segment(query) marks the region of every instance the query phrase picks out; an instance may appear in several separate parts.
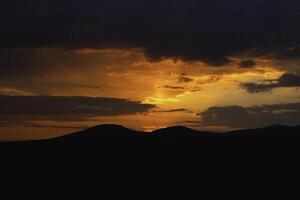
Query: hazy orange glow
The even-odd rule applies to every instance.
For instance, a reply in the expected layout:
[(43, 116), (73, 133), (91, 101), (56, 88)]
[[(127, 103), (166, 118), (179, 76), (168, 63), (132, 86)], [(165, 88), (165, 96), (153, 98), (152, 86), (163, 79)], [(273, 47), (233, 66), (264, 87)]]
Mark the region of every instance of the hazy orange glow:
[[(147, 113), (130, 116), (100, 117), (94, 118), (89, 121), (81, 122), (36, 121), (32, 123), (41, 125), (34, 128), (10, 126), (0, 127), (3, 140), (14, 139), (46, 138), (80, 130), (80, 128), (107, 123), (121, 124), (130, 128), (148, 131), (163, 127), (175, 125), (186, 125), (184, 121), (192, 121), (199, 120), (198, 113), (212, 106), (219, 105), (241, 105), (246, 106), (260, 104), (267, 104), (287, 102), (296, 102), (299, 98), (294, 89), (277, 89), (270, 93), (262, 93), (254, 94), (248, 93), (240, 87), (240, 83), (278, 78), (285, 72), (281, 69), (271, 60), (265, 59), (257, 60), (257, 67), (250, 69), (239, 69), (238, 64), (243, 58), (232, 58), (233, 62), (228, 66), (218, 68), (207, 66), (201, 62), (187, 63), (180, 61), (175, 62), (169, 59), (158, 62), (149, 62), (140, 50), (96, 50), (86, 49), (72, 50), (68, 52), (58, 49), (49, 49), (40, 51), (41, 56), (45, 54), (53, 59), (54, 70), (49, 69), (31, 77), (36, 82), (21, 89), (11, 88), (0, 88), (0, 93), (8, 95), (48, 95), (69, 96), (114, 97), (134, 100), (157, 105), (155, 109)], [(193, 128), (223, 131), (229, 127), (206, 127), (193, 125)], [(172, 112), (167, 111), (184, 108), (185, 109)], [(59, 128), (59, 126), (66, 126), (66, 128)]]

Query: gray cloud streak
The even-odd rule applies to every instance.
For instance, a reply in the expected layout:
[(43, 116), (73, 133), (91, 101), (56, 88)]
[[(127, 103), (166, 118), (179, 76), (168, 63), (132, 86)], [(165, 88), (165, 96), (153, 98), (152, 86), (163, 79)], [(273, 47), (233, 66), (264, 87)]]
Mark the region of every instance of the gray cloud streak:
[(293, 74), (291, 74), (287, 73), (283, 75), (278, 79), (272, 80), (268, 80), (262, 83), (243, 83), (241, 86), (247, 90), (248, 92), (253, 93), (265, 92), (270, 91), (277, 88), (286, 87), (300, 87), (300, 76)]
[(215, 107), (211, 107), (205, 111), (198, 114), (201, 118), (200, 124), (204, 126), (225, 126), (233, 128), (258, 128), (271, 125), (278, 124), (287, 125), (291, 125), (291, 126), (300, 124), (300, 103), (292, 103), (288, 104), (282, 104), (266, 105), (249, 107), (245, 107), (234, 105), (235, 106)]
[(72, 120), (83, 120), (92, 117), (110, 116), (131, 115), (147, 112), (156, 106), (149, 104), (144, 104), (140, 102), (123, 99), (111, 98), (105, 98), (101, 97), (97, 98), (87, 97), (74, 97), (52, 96), (0, 96), (0, 108), (1, 112), (0, 116), (0, 120), (4, 121), (7, 120), (23, 120), (27, 118), (27, 120)]

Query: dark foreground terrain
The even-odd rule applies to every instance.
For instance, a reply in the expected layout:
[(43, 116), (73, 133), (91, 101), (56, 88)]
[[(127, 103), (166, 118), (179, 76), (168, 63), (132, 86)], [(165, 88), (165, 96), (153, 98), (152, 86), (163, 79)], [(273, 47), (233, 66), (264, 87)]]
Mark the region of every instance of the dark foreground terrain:
[[(243, 191), (236, 186), (248, 191), (242, 194), (246, 196), (253, 194), (255, 186), (266, 192), (266, 185), (271, 186), (276, 185), (280, 179), (284, 180), (281, 184), (291, 183), (296, 187), (294, 191), (298, 192), (297, 177), (299, 173), (300, 127), (273, 126), (261, 129), (239, 131), (221, 134), (202, 132), (193, 130), (183, 127), (174, 127), (158, 130), (150, 134), (127, 129), (121, 126), (111, 125), (102, 125), (61, 137), (43, 141), (16, 143), (0, 143), (1, 165), (8, 165), (4, 172), (6, 173), (15, 168), (14, 172), (27, 173), (32, 170), (34, 174), (39, 170), (38, 176), (42, 179), (53, 172), (60, 175), (55, 181), (60, 183), (61, 177), (71, 177), (72, 183), (78, 185), (78, 176), (87, 178), (81, 184), (86, 185), (92, 179), (96, 184), (101, 180), (105, 184), (112, 182), (110, 186), (113, 190), (112, 194), (118, 193), (115, 189), (117, 183), (122, 188), (127, 185), (132, 193), (133, 187), (131, 181), (145, 189), (144, 182), (157, 184), (161, 184), (161, 189), (165, 191), (166, 186), (171, 186), (173, 192), (178, 189), (172, 185), (180, 186), (188, 184), (190, 179), (194, 180), (191, 185), (195, 187), (195, 192), (202, 194), (203, 186), (198, 186), (200, 182), (205, 186), (211, 189), (211, 194), (218, 194), (223, 196), (224, 192), (214, 191), (219, 187), (224, 188), (229, 187), (228, 191), (238, 194), (236, 190)], [(272, 186), (271, 195), (276, 190)], [(30, 177), (24, 180), (32, 180), (31, 174)], [(291, 176), (292, 180), (285, 180)], [(101, 191), (97, 187), (94, 191)], [(154, 189), (150, 189), (151, 194)]]
[(183, 127), (172, 127), (158, 130), (151, 133), (147, 133), (131, 130), (121, 126), (113, 125), (100, 125), (86, 130), (61, 137), (48, 140), (39, 141), (0, 143), (0, 150), (1, 156), (9, 154), (10, 159), (20, 158), (23, 164), (27, 162), (33, 155), (35, 160), (40, 162), (41, 160), (55, 158), (54, 163), (58, 164), (57, 157), (63, 162), (68, 162), (74, 160), (84, 164), (88, 160), (96, 161), (101, 164), (118, 162), (117, 166), (121, 166), (131, 163), (136, 163), (140, 165), (142, 161), (153, 165), (153, 163), (165, 163), (172, 160), (175, 165), (189, 163), (191, 160), (205, 166), (212, 165), (217, 168), (226, 166), (229, 164), (235, 169), (239, 167), (243, 162), (245, 166), (259, 167), (263, 163), (267, 163), (271, 160), (271, 167), (283, 165), (289, 166), (297, 166), (298, 160), (300, 153), (300, 126), (296, 127), (291, 127), (276, 125), (260, 129), (248, 130), (243, 130), (225, 133), (213, 133), (197, 131)]

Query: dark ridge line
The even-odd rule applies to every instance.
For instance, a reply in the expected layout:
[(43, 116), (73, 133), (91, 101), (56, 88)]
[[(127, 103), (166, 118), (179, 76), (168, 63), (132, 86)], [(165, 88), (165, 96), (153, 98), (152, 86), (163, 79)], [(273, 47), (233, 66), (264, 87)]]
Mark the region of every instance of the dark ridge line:
[(1, 143), (17, 143), (46, 142), (60, 142), (67, 141), (83, 142), (118, 141), (148, 141), (155, 140), (153, 141), (166, 140), (184, 140), (199, 141), (226, 140), (230, 141), (237, 140), (242, 140), (246, 141), (255, 140), (264, 140), (262, 141), (274, 140), (279, 141), (281, 137), (283, 141), (292, 137), (297, 139), (294, 141), (300, 141), (300, 126), (284, 126), (279, 124), (257, 129), (246, 129), (220, 133), (208, 132), (196, 130), (182, 126), (178, 126), (168, 127), (149, 132), (133, 130), (120, 125), (110, 124), (102, 124), (104, 125), (99, 125), (80, 131), (53, 138), (41, 140), (6, 142), (0, 142)]

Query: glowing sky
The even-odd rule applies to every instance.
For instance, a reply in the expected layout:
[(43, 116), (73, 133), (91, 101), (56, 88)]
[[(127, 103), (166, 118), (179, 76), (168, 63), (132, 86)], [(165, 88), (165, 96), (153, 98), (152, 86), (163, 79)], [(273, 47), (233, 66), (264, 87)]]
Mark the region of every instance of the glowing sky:
[(215, 1), (169, 1), (165, 0), (135, 1), (106, 0), (96, 1), (74, 1), (72, 5), (68, 2), (44, 0), (39, 2), (30, 0), (25, 2), (13, 1), (6, 1), (0, 9), (0, 21), (4, 28), (0, 36), (0, 140), (19, 140), (37, 138), (46, 138), (73, 132), (95, 125), (108, 123), (123, 125), (130, 128), (147, 131), (169, 126), (182, 125), (201, 130), (222, 131), (244, 128), (256, 128), (279, 123), (287, 125), (300, 125), (300, 36), (300, 27), (299, 2), (291, 0), (284, 1), (270, 0), (247, 0)]

